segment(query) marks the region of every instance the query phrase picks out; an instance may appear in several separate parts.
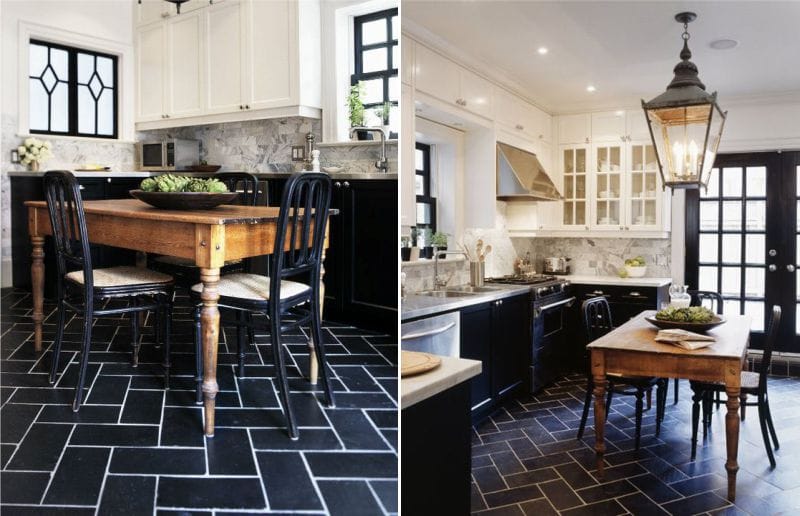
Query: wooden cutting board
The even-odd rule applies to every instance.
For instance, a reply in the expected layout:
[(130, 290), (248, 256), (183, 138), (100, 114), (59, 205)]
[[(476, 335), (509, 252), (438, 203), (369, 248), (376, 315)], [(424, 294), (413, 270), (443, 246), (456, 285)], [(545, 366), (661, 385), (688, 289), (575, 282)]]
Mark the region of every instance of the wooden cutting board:
[(441, 364), (441, 358), (427, 353), (402, 350), (401, 355), (401, 377), (408, 377), (426, 372), (436, 368)]

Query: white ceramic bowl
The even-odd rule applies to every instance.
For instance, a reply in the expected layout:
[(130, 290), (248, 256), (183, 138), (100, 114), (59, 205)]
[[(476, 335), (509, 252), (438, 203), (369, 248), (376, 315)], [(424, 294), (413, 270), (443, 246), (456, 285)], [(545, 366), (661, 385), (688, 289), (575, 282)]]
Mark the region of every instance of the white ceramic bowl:
[(647, 270), (647, 266), (638, 266), (634, 267), (626, 265), (625, 264), (625, 268), (629, 277), (635, 278), (639, 278), (644, 276)]

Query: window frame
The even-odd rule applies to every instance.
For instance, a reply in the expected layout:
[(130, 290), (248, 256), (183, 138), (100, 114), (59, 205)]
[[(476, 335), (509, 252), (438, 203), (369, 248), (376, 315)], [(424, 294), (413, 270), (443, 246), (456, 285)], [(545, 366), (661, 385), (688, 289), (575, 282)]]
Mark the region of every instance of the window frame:
[(430, 206), (431, 224), (420, 225), (416, 219), (416, 209), (415, 212), (415, 226), (429, 228), (435, 233), (437, 229), (437, 198), (432, 195), (431, 188), (431, 155), (432, 145), (419, 142), (415, 142), (415, 152), (418, 150), (423, 152), (423, 169), (415, 169), (415, 176), (422, 176), (423, 180), (423, 195), (415, 195), (415, 204), (426, 204)]
[[(68, 55), (67, 59), (68, 75), (67, 86), (68, 90), (67, 97), (68, 109), (67, 132), (50, 130), (52, 123), (52, 110), (50, 104), (48, 112), (48, 130), (34, 129), (30, 127), (30, 101), (20, 108), (27, 110), (28, 130), (29, 134), (69, 137), (75, 137), (108, 140), (115, 140), (119, 138), (120, 124), (119, 114), (120, 66), (119, 56), (111, 53), (54, 42), (37, 37), (31, 36), (28, 40), (25, 51), (29, 56), (31, 44), (48, 47), (48, 66), (50, 66), (50, 54), (49, 49), (56, 49), (66, 51)], [(96, 61), (98, 57), (103, 57), (111, 60), (114, 86), (108, 89), (112, 89), (113, 128), (112, 133), (107, 135), (97, 133), (98, 123), (98, 110), (95, 108), (95, 133), (80, 132), (78, 126), (78, 84), (77, 62), (79, 53), (92, 56), (95, 61), (95, 68), (92, 75), (96, 74)], [(41, 81), (40, 77), (30, 76), (30, 64), (28, 63), (25, 78), (27, 96), (30, 100), (30, 79), (37, 79)], [(48, 92), (48, 104), (52, 101), (50, 92)], [(98, 101), (92, 96), (96, 107)]]
[[(399, 100), (392, 101), (389, 97), (389, 85), (391, 77), (399, 77), (399, 63), (394, 63), (394, 47), (399, 48), (399, 38), (395, 39), (392, 30), (392, 18), (397, 16), (399, 21), (399, 9), (397, 7), (353, 17), (353, 33), (354, 71), (349, 78), (351, 86), (361, 81), (371, 80), (379, 78), (383, 80), (383, 90), (382, 101), (378, 103), (367, 103), (363, 104), (365, 110), (376, 108), (388, 102), (399, 108)], [(386, 21), (387, 39), (379, 43), (363, 44), (362, 39), (362, 26), (366, 23), (382, 19)], [(376, 71), (363, 73), (363, 51), (386, 48), (388, 68)], [(388, 125), (390, 120), (384, 119), (383, 124)]]

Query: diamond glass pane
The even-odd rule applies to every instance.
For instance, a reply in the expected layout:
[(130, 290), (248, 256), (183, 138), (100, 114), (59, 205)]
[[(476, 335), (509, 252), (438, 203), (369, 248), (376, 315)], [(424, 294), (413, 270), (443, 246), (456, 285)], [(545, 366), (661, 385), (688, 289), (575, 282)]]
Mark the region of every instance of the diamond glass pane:
[(375, 48), (377, 49), (367, 50), (362, 53), (362, 73), (368, 73), (388, 69), (388, 54), (386, 48)]
[(114, 81), (113, 66), (113, 62), (110, 58), (100, 57), (98, 55), (97, 59), (96, 70), (102, 83), (105, 87), (112, 88), (115, 86)]
[[(722, 228), (725, 230), (741, 230), (742, 220), (741, 202), (737, 201), (724, 201), (722, 204)], [(702, 227), (702, 220), (701, 222), (701, 229)]]
[(741, 234), (722, 234), (722, 262), (727, 263), (740, 263), (741, 255)]
[(766, 201), (746, 201), (745, 206), (746, 226), (746, 230), (751, 231), (763, 231), (766, 227)]
[(761, 234), (745, 234), (745, 258), (747, 263), (758, 264), (763, 264), (765, 255), (765, 235)]
[(718, 202), (714, 201), (705, 201), (707, 202), (700, 201), (700, 220), (699, 224), (701, 230), (717, 230), (719, 226), (718, 215)]
[(723, 182), (722, 187), (722, 195), (725, 197), (738, 197), (742, 196), (742, 178), (743, 172), (741, 167), (735, 167), (729, 168), (727, 167), (723, 169), (722, 178)]
[(50, 66), (46, 67), (41, 79), (48, 93), (51, 93), (55, 87), (57, 80), (55, 74)]
[(99, 99), (100, 94), (102, 90), (102, 84), (97, 74), (94, 74), (91, 79), (89, 83), (89, 87), (92, 94), (95, 99)]
[(699, 281), (697, 289), (718, 292), (717, 275), (718, 268), (716, 267), (704, 266), (706, 267), (700, 266), (698, 272)]
[(746, 314), (752, 317), (751, 329), (753, 331), (764, 331), (764, 303), (755, 301), (745, 301), (744, 306), (745, 315)]
[(720, 292), (725, 296), (740, 296), (741, 288), (741, 271), (740, 267), (722, 267), (721, 287)]
[(385, 19), (378, 19), (378, 20), (367, 22), (362, 24), (362, 44), (366, 45), (383, 42), (387, 41), (387, 25)]
[(31, 44), (29, 47), (29, 76), (36, 77), (40, 77), (48, 63), (48, 48), (41, 45)]
[(88, 87), (83, 85), (78, 85), (78, 131), (81, 133), (87, 133), (91, 134), (95, 133), (96, 128), (95, 121), (95, 102)]
[(764, 297), (765, 289), (765, 268), (760, 268), (748, 267), (745, 271), (745, 297)]
[(766, 197), (766, 168), (762, 166), (763, 167), (747, 167), (746, 172), (746, 195), (749, 197)]

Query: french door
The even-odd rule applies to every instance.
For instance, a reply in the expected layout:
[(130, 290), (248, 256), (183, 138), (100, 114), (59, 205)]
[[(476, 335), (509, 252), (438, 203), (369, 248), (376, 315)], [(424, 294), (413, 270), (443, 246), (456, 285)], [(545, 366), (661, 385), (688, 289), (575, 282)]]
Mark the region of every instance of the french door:
[(751, 328), (751, 347), (763, 347), (764, 332), (774, 304), (782, 307), (781, 331), (775, 347), (775, 351), (800, 352), (800, 275), (797, 271), (800, 263), (800, 152), (768, 153), (725, 154), (717, 156), (707, 191), (688, 190), (686, 197), (686, 282), (690, 289), (709, 290), (722, 293), (725, 314), (749, 314), (753, 320)]

